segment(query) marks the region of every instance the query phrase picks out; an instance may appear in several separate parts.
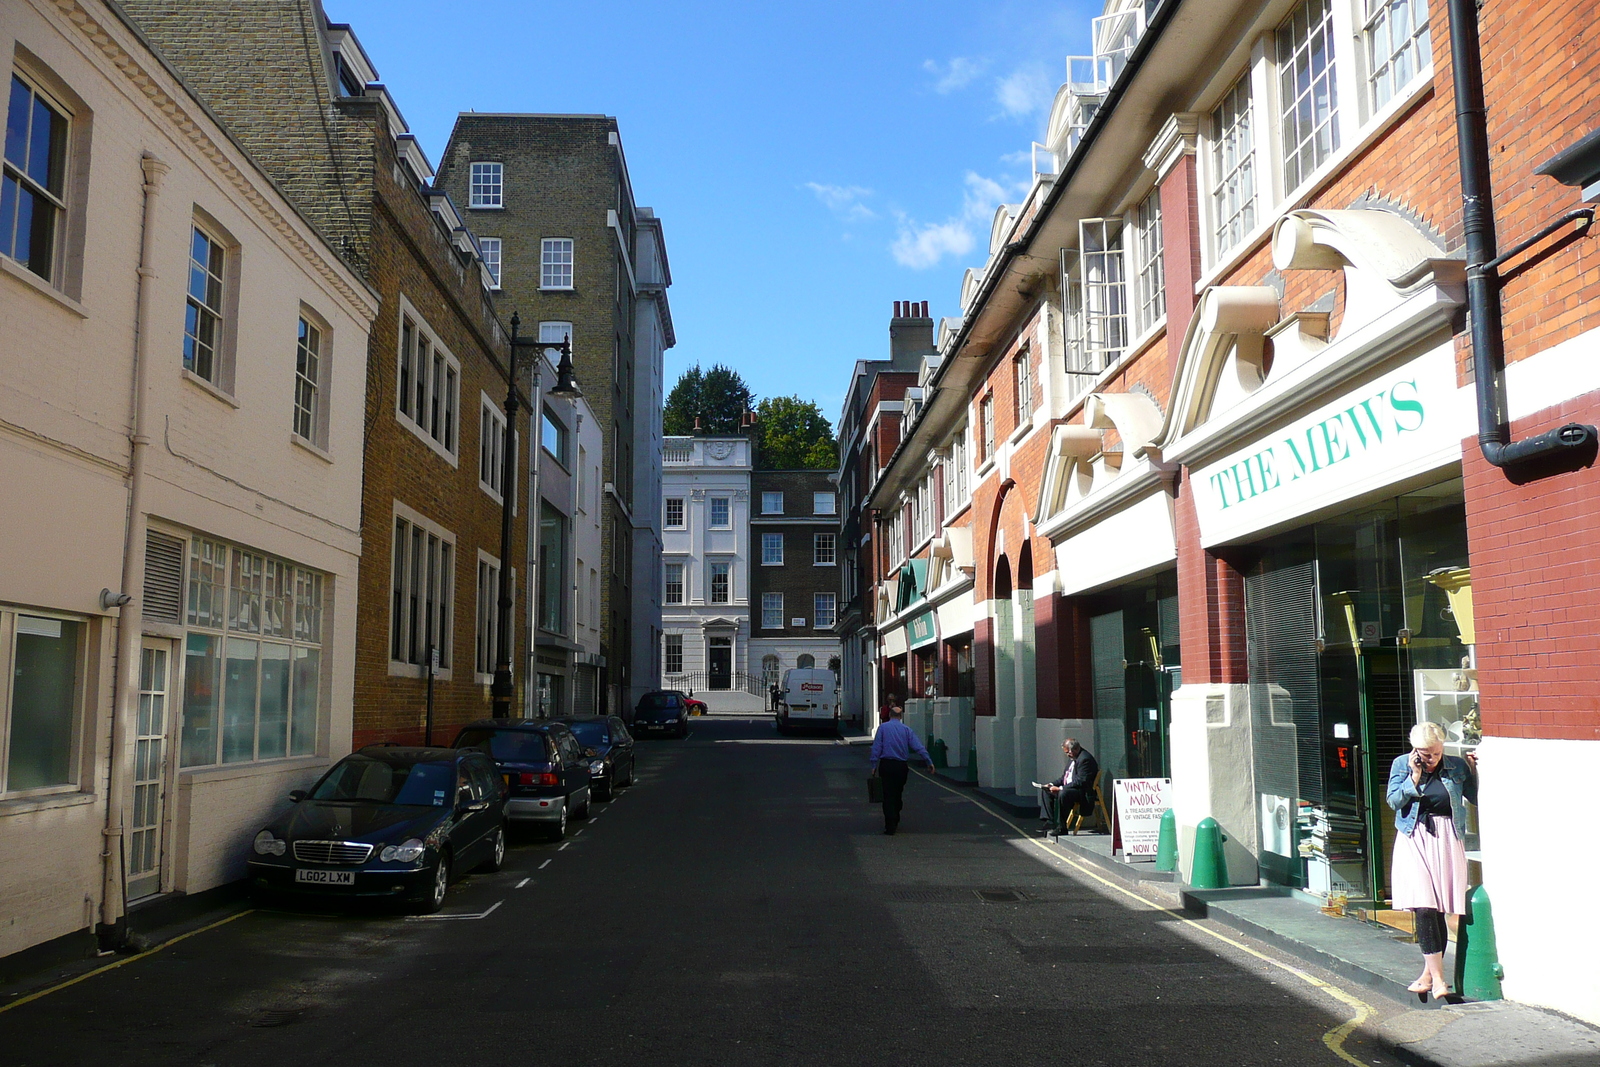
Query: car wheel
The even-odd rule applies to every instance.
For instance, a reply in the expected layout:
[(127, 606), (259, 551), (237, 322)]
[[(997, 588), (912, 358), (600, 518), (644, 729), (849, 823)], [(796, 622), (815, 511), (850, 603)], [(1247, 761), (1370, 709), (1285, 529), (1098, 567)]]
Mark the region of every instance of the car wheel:
[(565, 837), (568, 823), (568, 812), (567, 801), (564, 800), (560, 810), (559, 818), (555, 826), (550, 829), (549, 836), (552, 841), (560, 841)]
[(450, 861), (448, 852), (441, 852), (436, 865), (433, 879), (427, 894), (419, 903), (417, 911), (423, 914), (437, 913), (442, 907), (450, 881)]
[(505, 823), (503, 823), (495, 828), (491, 846), (490, 857), (483, 863), (480, 869), (489, 873), (498, 872), (503, 868), (505, 858), (507, 839)]
[(590, 815), (590, 809), (592, 801), (592, 793), (586, 790), (585, 798), (581, 812), (577, 813), (577, 817), (587, 819)]

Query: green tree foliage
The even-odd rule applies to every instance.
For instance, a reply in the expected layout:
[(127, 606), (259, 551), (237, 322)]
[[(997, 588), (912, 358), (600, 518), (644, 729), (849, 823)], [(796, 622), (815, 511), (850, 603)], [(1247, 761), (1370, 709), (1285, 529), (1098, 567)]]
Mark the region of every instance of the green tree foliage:
[(829, 422), (815, 402), (802, 400), (797, 396), (764, 398), (756, 408), (758, 437), (757, 464), (762, 470), (814, 469), (835, 470), (838, 462), (836, 442)]
[(663, 422), (664, 433), (669, 436), (683, 436), (695, 433), (695, 420), (699, 416), (704, 434), (735, 434), (740, 432), (740, 418), (751, 406), (755, 397), (736, 371), (718, 363), (704, 372), (697, 364), (686, 370), (672, 389), (664, 403)]

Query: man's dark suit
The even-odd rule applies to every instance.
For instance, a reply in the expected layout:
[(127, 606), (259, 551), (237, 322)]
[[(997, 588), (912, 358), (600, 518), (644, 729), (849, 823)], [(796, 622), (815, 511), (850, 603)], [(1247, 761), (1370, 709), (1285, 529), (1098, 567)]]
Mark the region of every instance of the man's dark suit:
[[(1092, 790), (1099, 767), (1093, 755), (1081, 748), (1077, 755), (1066, 767), (1060, 779), (1044, 785), (1040, 791), (1040, 808), (1049, 828), (1059, 833), (1067, 813), (1082, 806), (1087, 814), (1092, 810)], [(1061, 786), (1060, 793), (1053, 793), (1049, 788), (1052, 784)]]

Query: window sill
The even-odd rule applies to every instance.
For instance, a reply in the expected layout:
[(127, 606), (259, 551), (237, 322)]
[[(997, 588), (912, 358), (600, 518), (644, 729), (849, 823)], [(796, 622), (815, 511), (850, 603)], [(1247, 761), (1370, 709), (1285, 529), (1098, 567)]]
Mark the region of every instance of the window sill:
[(570, 292), (575, 291), (575, 286), (570, 285), (562, 286), (555, 286), (539, 285), (540, 291), (549, 292)]
[(979, 465), (975, 473), (980, 481), (989, 474), (996, 466), (996, 457), (992, 455)]
[(759, 566), (766, 567), (781, 567), (785, 565), (783, 562), (771, 562), (763, 561)]
[(459, 460), (457, 456), (449, 451), (443, 444), (426, 432), (423, 428), (397, 408), (396, 413), (397, 420), (428, 448), (447, 462), (453, 467), (459, 467)]
[(55, 288), (32, 271), (8, 257), (0, 256), (0, 272), (15, 278), (80, 318), (86, 319), (90, 316), (83, 305)]
[(1030, 414), (1029, 418), (1020, 424), (1007, 438), (1007, 443), (1014, 445), (1031, 434), (1035, 427), (1035, 414)]
[(501, 494), (486, 483), (480, 480), (479, 487), (482, 492), (494, 502), (496, 506), (503, 506), (503, 498)]
[(93, 804), (99, 799), (97, 794), (80, 791), (18, 798), (0, 801), (0, 818), (31, 813)]
[(837, 564), (833, 562), (814, 562), (813, 567), (835, 567)]
[(291, 443), (326, 463), (330, 464), (334, 463), (334, 457), (328, 452), (295, 433), (291, 433), (290, 437)]
[(180, 372), (182, 377), (216, 399), (235, 409), (239, 409), (241, 405), (238, 400), (213, 383), (205, 379), (186, 368), (182, 368)]
[(946, 517), (941, 525), (943, 529), (947, 529), (959, 518), (971, 508), (971, 499), (969, 498), (961, 503)]
[(468, 205), (468, 211), (502, 211), (506, 209), (504, 204), (499, 205)]
[[(389, 660), (387, 671), (388, 677), (407, 678), (414, 679), (420, 682), (427, 680), (425, 665)], [(433, 676), (437, 682), (449, 682), (453, 680), (453, 668), (442, 668)]]

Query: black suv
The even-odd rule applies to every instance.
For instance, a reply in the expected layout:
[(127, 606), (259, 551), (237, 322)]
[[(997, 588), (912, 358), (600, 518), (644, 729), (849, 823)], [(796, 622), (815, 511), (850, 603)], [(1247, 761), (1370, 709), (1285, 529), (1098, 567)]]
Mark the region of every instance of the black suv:
[(570, 819), (589, 815), (592, 757), (586, 755), (582, 744), (564, 723), (548, 720), (488, 720), (471, 723), (461, 729), (453, 743), (456, 749), (478, 749), (490, 755), (511, 793), (505, 809), (508, 821), (545, 823), (553, 840), (564, 838)]
[(550, 720), (569, 726), (591, 760), (591, 785), (595, 800), (610, 800), (617, 788), (632, 784), (634, 776), (634, 740), (618, 716), (572, 716)]

